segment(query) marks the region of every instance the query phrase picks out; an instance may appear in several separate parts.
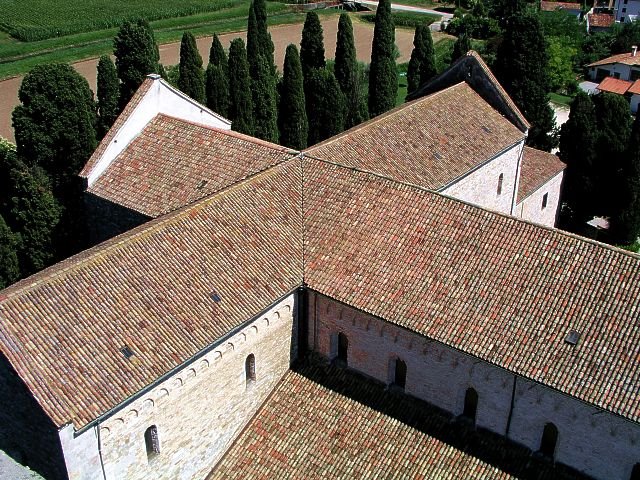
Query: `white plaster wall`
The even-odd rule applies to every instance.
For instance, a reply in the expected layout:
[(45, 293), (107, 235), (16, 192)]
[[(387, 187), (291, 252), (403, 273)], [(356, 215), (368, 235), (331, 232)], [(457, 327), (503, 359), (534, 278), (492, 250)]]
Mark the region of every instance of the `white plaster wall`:
[[(518, 183), (518, 168), (524, 143), (520, 142), (499, 156), (467, 175), (441, 190), (440, 192), (458, 199), (472, 203), (479, 206), (504, 213), (511, 214), (515, 202), (514, 191), (517, 191)], [(498, 179), (501, 172), (504, 176), (503, 180), (501, 194), (497, 194)]]
[[(107, 480), (128, 479), (196, 479), (205, 477), (224, 453), (290, 367), (292, 342), (294, 297), (291, 295), (215, 349), (187, 365), (167, 380), (159, 384), (100, 424), (100, 433), (104, 466)], [(86, 448), (78, 443), (89, 431), (74, 440), (80, 447), (69, 451), (71, 463), (81, 465), (87, 458), (93, 460), (97, 451), (97, 441)], [(157, 428), (161, 452), (149, 461), (143, 436), (146, 429), (154, 424)], [(245, 360), (249, 354), (255, 354), (256, 382), (247, 386), (245, 378)], [(75, 471), (71, 479), (102, 478), (95, 476), (96, 468)], [(89, 438), (95, 438), (92, 430)], [(77, 452), (78, 458), (71, 458)]]
[(108, 145), (103, 154), (88, 176), (88, 183), (90, 187), (111, 163), (157, 114), (161, 113), (185, 120), (202, 124), (209, 126), (226, 130), (230, 130), (231, 122), (212, 112), (208, 109), (169, 85), (154, 74), (153, 84)]
[[(624, 3), (624, 0), (616, 0), (615, 11), (615, 18), (617, 22), (623, 21), (620, 19), (624, 16), (624, 22), (629, 23), (631, 20), (628, 15), (636, 15), (640, 14), (640, 1), (634, 0), (628, 0), (627, 4)], [(626, 8), (626, 13), (621, 11)]]
[(517, 388), (508, 438), (535, 451), (539, 450), (544, 424), (553, 422), (559, 431), (555, 460), (599, 479), (628, 479), (634, 464), (640, 461), (640, 425), (596, 408), (549, 388), (513, 375), (505, 370), (341, 304), (318, 294), (311, 294), (309, 301), (309, 345), (325, 357), (333, 358), (336, 353), (330, 338), (340, 332), (346, 334), (349, 341), (348, 367), (383, 382), (391, 383), (390, 359), (398, 357), (408, 365), (405, 392), (457, 415), (462, 414), (466, 389), (471, 386), (478, 392), (478, 405), (476, 425), (503, 435), (507, 434), (507, 426), (514, 382)]
[[(554, 227), (556, 221), (560, 200), (561, 186), (564, 172), (561, 172), (551, 179), (516, 206), (516, 216), (526, 220), (550, 227)], [(545, 194), (548, 194), (547, 206), (542, 209), (542, 202)]]
[(74, 436), (74, 429), (73, 425), (67, 425), (60, 430), (59, 435), (67, 469), (70, 479), (86, 480), (97, 479), (102, 479), (103, 477), (99, 453), (97, 428), (92, 428), (88, 429), (78, 436)]
[(620, 80), (629, 80), (630, 76), (631, 66), (619, 63), (608, 65), (603, 65), (596, 67), (590, 68), (590, 75), (592, 80), (595, 80), (597, 72), (597, 69), (607, 70), (609, 72), (609, 76), (613, 77), (615, 73), (620, 73)]
[(640, 95), (637, 94), (633, 94), (630, 101), (631, 112), (635, 114), (636, 112), (637, 114), (638, 110), (640, 103)]

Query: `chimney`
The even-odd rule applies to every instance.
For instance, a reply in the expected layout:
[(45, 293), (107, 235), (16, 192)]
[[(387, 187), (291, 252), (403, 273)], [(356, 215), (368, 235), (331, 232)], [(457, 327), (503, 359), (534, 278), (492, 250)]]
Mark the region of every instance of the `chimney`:
[(635, 57), (636, 56), (638, 47), (634, 45), (633, 47), (632, 45), (632, 57)]

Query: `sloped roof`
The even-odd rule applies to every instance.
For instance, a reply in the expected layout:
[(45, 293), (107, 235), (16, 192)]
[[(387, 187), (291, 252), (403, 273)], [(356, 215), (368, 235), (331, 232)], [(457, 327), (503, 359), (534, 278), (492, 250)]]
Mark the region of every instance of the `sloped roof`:
[(523, 133), (490, 106), (464, 81), (444, 90), (401, 106), (306, 150), (305, 153), (317, 158), (336, 161), (343, 165), (378, 173), (400, 181), (411, 183), (433, 189), (441, 188), (523, 139)]
[(612, 26), (615, 20), (613, 14), (599, 13), (590, 13), (587, 15), (588, 19), (589, 28), (593, 27), (606, 28)]
[(628, 90), (627, 93), (636, 94), (640, 94), (640, 80), (636, 80)]
[(592, 63), (586, 66), (590, 67), (604, 65), (619, 63), (630, 65), (640, 65), (640, 54), (636, 54), (635, 57), (631, 51), (626, 53), (618, 54)]
[[(79, 428), (106, 412), (251, 318), (299, 285), (302, 274), (300, 164), (296, 161), (282, 164), (191, 206), (151, 222), (47, 269), (0, 292), (0, 348), (52, 421), (59, 427), (71, 421)], [(128, 361), (119, 350), (127, 345), (136, 355)], [(222, 299), (218, 302), (213, 301), (210, 294), (215, 291)]]
[(579, 3), (566, 2), (562, 2), (548, 1), (542, 0), (540, 3), (540, 7), (542, 11), (568, 10), (574, 10), (581, 11), (583, 6)]
[(618, 94), (625, 94), (630, 87), (632, 86), (633, 82), (618, 79), (611, 77), (606, 77), (597, 87), (597, 89), (604, 92), (608, 92)]
[[(638, 349), (640, 330), (637, 314), (640, 304), (640, 257), (553, 229), (538, 226), (504, 215), (497, 214), (418, 188), (369, 174), (308, 159), (304, 165), (305, 283), (319, 293), (585, 401), (636, 421), (640, 418)], [(572, 328), (582, 334), (576, 347), (565, 343), (565, 337)]]
[(533, 193), (539, 188), (566, 168), (566, 165), (561, 161), (557, 155), (542, 151), (529, 147), (524, 147), (517, 199), (517, 203), (521, 202)]
[(87, 191), (113, 202), (152, 217), (156, 217), (209, 195), (240, 180), (294, 156), (296, 152), (280, 146), (228, 130), (222, 130), (158, 114), (111, 164), (108, 168)]

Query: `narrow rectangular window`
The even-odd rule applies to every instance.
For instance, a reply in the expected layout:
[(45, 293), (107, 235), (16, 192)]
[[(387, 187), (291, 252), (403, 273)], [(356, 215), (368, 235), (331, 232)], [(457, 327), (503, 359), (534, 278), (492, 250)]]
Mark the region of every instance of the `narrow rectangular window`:
[(546, 193), (543, 195), (542, 202), (542, 209), (545, 209), (547, 207), (548, 199), (548, 193)]
[(503, 174), (502, 172), (499, 176), (498, 180), (497, 189), (497, 195), (501, 195), (502, 191), (503, 179)]

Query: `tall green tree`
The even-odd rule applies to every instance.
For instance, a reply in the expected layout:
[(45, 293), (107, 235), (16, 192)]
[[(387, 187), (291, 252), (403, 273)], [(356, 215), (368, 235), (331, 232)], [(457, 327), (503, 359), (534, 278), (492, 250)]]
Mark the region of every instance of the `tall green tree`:
[(245, 45), (242, 39), (238, 38), (231, 42), (229, 53), (229, 77), (230, 93), (229, 116), (232, 121), (232, 126), (233, 130), (250, 135), (254, 135), (255, 129), (253, 114), (253, 104), (251, 90), (251, 85)]
[(345, 106), (345, 101), (339, 85), (333, 73), (326, 68), (321, 69), (312, 69), (305, 81), (309, 88), (305, 91), (307, 107), (307, 113), (309, 125), (308, 144), (310, 146), (339, 133), (344, 130)]
[(304, 83), (300, 59), (296, 46), (291, 44), (287, 47), (285, 56), (283, 74), (280, 92), (280, 101), (278, 119), (281, 145), (297, 150), (301, 150), (307, 147), (308, 124), (305, 106)]
[(612, 239), (615, 243), (626, 245), (634, 243), (640, 234), (640, 116), (636, 116), (632, 129), (626, 155), (622, 158), (618, 189), (620, 202), (619, 207), (611, 218), (610, 227)]
[(222, 66), (210, 63), (207, 68), (205, 75), (205, 86), (206, 106), (213, 111), (225, 117), (229, 116), (229, 105), (230, 101), (229, 82), (228, 78), (224, 71)]
[(279, 137), (277, 118), (277, 96), (275, 82), (270, 66), (266, 57), (261, 55), (258, 59), (255, 76), (252, 82), (253, 103), (254, 111), (255, 136), (264, 140), (276, 143)]
[(334, 73), (346, 100), (346, 107), (345, 128), (350, 128), (360, 123), (364, 120), (362, 113), (363, 111), (361, 85), (359, 79), (359, 68), (357, 60), (352, 23), (348, 14), (344, 13), (339, 17), (334, 68)]
[(325, 53), (323, 35), (323, 30), (320, 21), (316, 12), (312, 11), (307, 13), (302, 32), (302, 37), (300, 47), (300, 57), (303, 74), (305, 78), (312, 69), (317, 69), (324, 68), (325, 64)]
[(20, 242), (20, 237), (10, 230), (1, 214), (0, 216), (0, 289), (4, 289), (20, 277), (20, 273), (17, 252)]
[(469, 37), (466, 33), (462, 33), (456, 40), (454, 44), (453, 49), (451, 56), (451, 63), (464, 56), (468, 51), (472, 49), (471, 41)]
[(217, 66), (221, 66), (226, 76), (228, 73), (228, 59), (226, 54), (217, 34), (214, 34), (212, 40), (212, 44), (210, 48), (209, 57), (209, 63)]
[(200, 103), (205, 103), (205, 94), (203, 64), (201, 55), (199, 54), (195, 38), (191, 32), (184, 32), (181, 40), (179, 69), (178, 88), (188, 96)]
[(548, 74), (548, 56), (547, 45), (538, 16), (532, 13), (511, 16), (506, 23), (506, 28), (503, 39), (499, 49), (494, 67), (499, 80), (523, 114), (532, 125), (527, 140), (529, 145), (549, 152), (557, 143), (553, 133), (555, 125), (553, 112), (548, 102), (549, 81)]
[(428, 26), (424, 25), (418, 25), (415, 31), (413, 44), (414, 44), (407, 72), (408, 92), (411, 93), (435, 76), (437, 72), (435, 62), (434, 48), (430, 30)]
[(595, 106), (590, 96), (584, 92), (579, 92), (573, 101), (567, 122), (561, 127), (559, 156), (568, 165), (563, 178), (562, 199), (565, 206), (561, 211), (560, 222), (563, 228), (580, 233), (582, 226), (596, 212), (596, 187), (598, 180), (596, 172), (596, 143), (598, 133)]
[(97, 67), (97, 112), (98, 118), (96, 130), (98, 138), (102, 138), (113, 124), (117, 117), (119, 111), (118, 107), (119, 93), (119, 81), (115, 65), (108, 55), (104, 55), (100, 57)]
[(124, 107), (144, 80), (147, 74), (159, 72), (159, 52), (152, 29), (146, 20), (139, 20), (135, 22), (125, 21), (120, 28), (113, 42), (114, 52), (118, 74), (121, 82), (120, 91), (120, 108)]
[(371, 58), (369, 81), (369, 92), (368, 103), (370, 118), (388, 111), (395, 106), (398, 85), (397, 72), (394, 54), (395, 38), (394, 22), (391, 13), (390, 0), (380, 0), (377, 7)]

